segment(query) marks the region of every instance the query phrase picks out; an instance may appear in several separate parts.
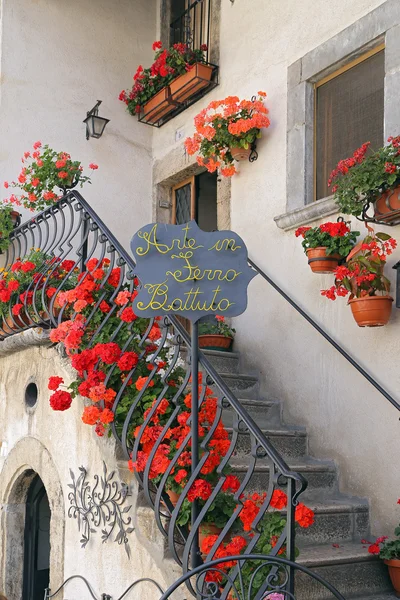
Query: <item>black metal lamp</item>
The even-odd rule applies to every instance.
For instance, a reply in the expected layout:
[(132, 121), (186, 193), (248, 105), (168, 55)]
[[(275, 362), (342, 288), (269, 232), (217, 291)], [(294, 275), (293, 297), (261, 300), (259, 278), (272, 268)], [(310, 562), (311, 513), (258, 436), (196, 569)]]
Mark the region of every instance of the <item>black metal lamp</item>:
[(83, 121), (86, 125), (86, 139), (89, 140), (90, 136), (97, 139), (101, 137), (106, 126), (109, 120), (98, 116), (98, 108), (102, 101), (97, 101), (96, 105), (89, 111), (87, 113), (87, 118)]

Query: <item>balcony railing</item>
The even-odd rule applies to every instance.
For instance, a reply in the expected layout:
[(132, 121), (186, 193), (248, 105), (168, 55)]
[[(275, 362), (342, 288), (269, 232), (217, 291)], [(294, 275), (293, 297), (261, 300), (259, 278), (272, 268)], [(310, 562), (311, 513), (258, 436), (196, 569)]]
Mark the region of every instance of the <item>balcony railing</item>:
[[(79, 317), (86, 348), (117, 341), (124, 353), (133, 352), (139, 357), (136, 364), (122, 375), (115, 361), (104, 365), (104, 386), (113, 388), (116, 394), (112, 407), (115, 416), (111, 428), (144, 491), (147, 502), (154, 510), (156, 522), (167, 542), (170, 553), (181, 566), (184, 574), (203, 562), (210, 562), (217, 552), (235, 542), (247, 554), (260, 552), (260, 544), (265, 545), (266, 526), (278, 515), (279, 534), (271, 540), (270, 556), (283, 555), (295, 562), (295, 523), (300, 494), (306, 489), (307, 483), (301, 475), (291, 470), (203, 353), (199, 352), (199, 429), (193, 432), (190, 410), (190, 367), (184, 359), (190, 354), (190, 338), (175, 316), (159, 321), (140, 319), (131, 322), (121, 320), (117, 327), (111, 320), (121, 312), (120, 294), (134, 293), (137, 284), (133, 260), (78, 192), (71, 191), (56, 204), (13, 231), (5, 263), (8, 270), (18, 261), (24, 263), (24, 256), (39, 249), (44, 263), (37, 266), (32, 277), (22, 278), (19, 289), (12, 292), (0, 329), (1, 336), (5, 338), (31, 327), (62, 328), (66, 318), (71, 325)], [(94, 296), (84, 310), (73, 301), (66, 300), (70, 291), (80, 288), (89, 283)], [(226, 599), (239, 575), (234, 563), (222, 577), (223, 591), (220, 597)], [(197, 439), (199, 443), (199, 463), (194, 469), (190, 461), (192, 441)], [(292, 595), (294, 588), (294, 566), (289, 563), (285, 589)], [(205, 528), (214, 535), (206, 543), (199, 541), (200, 531)], [(195, 597), (193, 582), (189, 577), (185, 583)], [(76, 346), (69, 353), (72, 359), (81, 350)], [(18, 316), (12, 309), (19, 303)], [(271, 565), (271, 579), (277, 566)], [(83, 382), (88, 372), (84, 370), (81, 374)], [(181, 491), (174, 500), (172, 491)], [(220, 529), (211, 528), (213, 521)]]

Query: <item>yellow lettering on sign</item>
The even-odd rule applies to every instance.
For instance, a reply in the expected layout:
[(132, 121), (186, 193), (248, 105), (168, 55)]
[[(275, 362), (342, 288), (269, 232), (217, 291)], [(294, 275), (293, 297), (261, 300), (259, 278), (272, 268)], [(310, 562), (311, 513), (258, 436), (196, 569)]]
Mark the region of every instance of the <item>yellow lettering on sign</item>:
[(181, 230), (184, 232), (184, 236), (183, 240), (178, 238), (173, 239), (170, 246), (169, 245), (160, 243), (157, 239), (157, 231), (158, 225), (156, 222), (150, 232), (144, 232), (140, 231), (137, 233), (138, 237), (144, 240), (147, 245), (143, 247), (138, 247), (135, 252), (140, 256), (145, 256), (153, 246), (160, 254), (166, 254), (176, 248), (179, 250), (189, 249), (194, 250), (205, 246), (200, 245), (196, 245), (196, 240), (193, 238), (188, 238), (188, 233), (191, 228), (187, 225)]
[(218, 240), (212, 247), (208, 249), (209, 251), (214, 250), (218, 251), (227, 250), (236, 251), (236, 250), (241, 248), (242, 247), (238, 245), (237, 246), (234, 238), (228, 239), (230, 238), (226, 238), (222, 240)]

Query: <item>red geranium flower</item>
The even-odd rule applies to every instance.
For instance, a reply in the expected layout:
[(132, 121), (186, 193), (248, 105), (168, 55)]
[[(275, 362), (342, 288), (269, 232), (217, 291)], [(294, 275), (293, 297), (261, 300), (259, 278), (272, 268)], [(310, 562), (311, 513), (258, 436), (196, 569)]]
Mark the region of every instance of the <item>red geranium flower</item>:
[(63, 378), (57, 376), (53, 376), (49, 378), (48, 389), (54, 391), (56, 391), (59, 387), (60, 385), (64, 383), (64, 382)]

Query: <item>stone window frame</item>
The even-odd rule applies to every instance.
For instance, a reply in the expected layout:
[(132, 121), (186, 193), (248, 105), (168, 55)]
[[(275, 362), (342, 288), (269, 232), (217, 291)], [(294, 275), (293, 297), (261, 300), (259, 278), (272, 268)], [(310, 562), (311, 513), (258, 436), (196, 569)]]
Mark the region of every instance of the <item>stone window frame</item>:
[(317, 47), (288, 67), (287, 126), (287, 155), (286, 212), (274, 219), (279, 228), (286, 230), (320, 219), (339, 212), (332, 196), (314, 201), (314, 84), (383, 43), (385, 47), (384, 114), (384, 140), (390, 135), (398, 135), (400, 131), (400, 104), (397, 100), (400, 96), (400, 2), (396, 0), (387, 1), (339, 33)]

